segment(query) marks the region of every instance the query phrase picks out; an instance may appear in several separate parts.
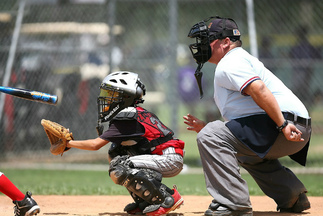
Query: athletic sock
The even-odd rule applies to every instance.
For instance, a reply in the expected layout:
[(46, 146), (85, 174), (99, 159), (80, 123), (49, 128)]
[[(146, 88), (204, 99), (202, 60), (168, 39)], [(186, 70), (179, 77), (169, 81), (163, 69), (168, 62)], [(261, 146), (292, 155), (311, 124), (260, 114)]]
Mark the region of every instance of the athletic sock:
[(24, 199), (25, 195), (2, 173), (0, 171), (0, 191), (9, 197), (14, 201), (20, 201)]

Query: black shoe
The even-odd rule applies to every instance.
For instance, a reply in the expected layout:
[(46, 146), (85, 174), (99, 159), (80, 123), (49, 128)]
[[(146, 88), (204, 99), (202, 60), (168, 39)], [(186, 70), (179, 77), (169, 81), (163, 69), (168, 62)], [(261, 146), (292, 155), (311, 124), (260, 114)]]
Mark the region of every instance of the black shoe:
[(15, 216), (30, 216), (37, 215), (40, 211), (40, 209), (36, 202), (31, 196), (32, 195), (31, 192), (27, 191), (24, 199), (20, 201), (13, 201), (13, 202), (15, 205), (14, 210)]
[(310, 203), (305, 193), (301, 193), (299, 196), (299, 197), (295, 204), (290, 208), (282, 208), (281, 207), (280, 212), (288, 212), (299, 213), (305, 210), (310, 209)]
[(205, 211), (204, 215), (207, 216), (253, 216), (253, 214), (252, 209), (238, 210), (233, 210), (229, 208), (224, 205), (218, 203), (213, 200), (211, 204), (209, 205), (209, 209)]

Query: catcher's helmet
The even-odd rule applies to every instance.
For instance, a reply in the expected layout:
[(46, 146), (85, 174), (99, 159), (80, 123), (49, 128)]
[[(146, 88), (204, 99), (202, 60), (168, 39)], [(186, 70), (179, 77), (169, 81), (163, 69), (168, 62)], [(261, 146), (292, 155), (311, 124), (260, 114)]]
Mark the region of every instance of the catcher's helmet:
[(97, 101), (98, 107), (99, 121), (104, 122), (109, 121), (115, 116), (122, 110), (130, 106), (134, 106), (139, 103), (143, 103), (144, 100), (142, 98), (146, 91), (145, 86), (140, 80), (137, 74), (132, 72), (126, 71), (118, 71), (110, 74), (104, 78), (100, 86), (100, 94)]

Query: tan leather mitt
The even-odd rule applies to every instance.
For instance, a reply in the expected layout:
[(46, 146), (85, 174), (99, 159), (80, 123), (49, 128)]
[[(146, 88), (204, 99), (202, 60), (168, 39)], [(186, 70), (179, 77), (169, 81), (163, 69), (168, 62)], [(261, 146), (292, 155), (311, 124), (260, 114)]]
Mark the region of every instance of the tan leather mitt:
[(67, 142), (74, 139), (71, 132), (68, 129), (61, 125), (55, 122), (49, 120), (43, 119), (41, 121), (41, 125), (42, 125), (47, 135), (51, 145), (50, 150), (50, 152), (54, 155), (58, 155), (60, 154), (62, 156), (64, 152), (69, 150), (70, 148), (67, 147)]

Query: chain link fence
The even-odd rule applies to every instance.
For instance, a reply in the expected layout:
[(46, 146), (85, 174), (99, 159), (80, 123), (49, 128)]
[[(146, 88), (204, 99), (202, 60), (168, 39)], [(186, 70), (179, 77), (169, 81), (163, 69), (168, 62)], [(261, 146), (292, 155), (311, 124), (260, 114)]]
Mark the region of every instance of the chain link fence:
[[(323, 129), (322, 103), (323, 81), (322, 62), (323, 30), (323, 0), (256, 0), (150, 0), (0, 0), (0, 85), (30, 89), (58, 95), (59, 103), (55, 106), (28, 101), (1, 94), (0, 150), (1, 160), (24, 158), (39, 160), (43, 157), (50, 158), (48, 141), (40, 122), (43, 118), (53, 120), (71, 129), (77, 139), (96, 138), (97, 110), (96, 101), (101, 80), (112, 71), (125, 70), (137, 72), (145, 84), (148, 91), (144, 106), (153, 111), (185, 141), (194, 143), (196, 140), (185, 140), (186, 128), (181, 117), (190, 112), (206, 120), (213, 120), (220, 117), (213, 101), (213, 77), (214, 65), (206, 63), (203, 69), (203, 83), (205, 95), (203, 99), (199, 99), (199, 95), (193, 74), (196, 67), (187, 45), (194, 42), (186, 36), (192, 25), (210, 16), (216, 15), (235, 18), (242, 34), (243, 47), (258, 57), (302, 99), (308, 108), (313, 119), (313, 136), (317, 141), (321, 137)], [(313, 146), (314, 161), (319, 160), (323, 153), (319, 146)]]

